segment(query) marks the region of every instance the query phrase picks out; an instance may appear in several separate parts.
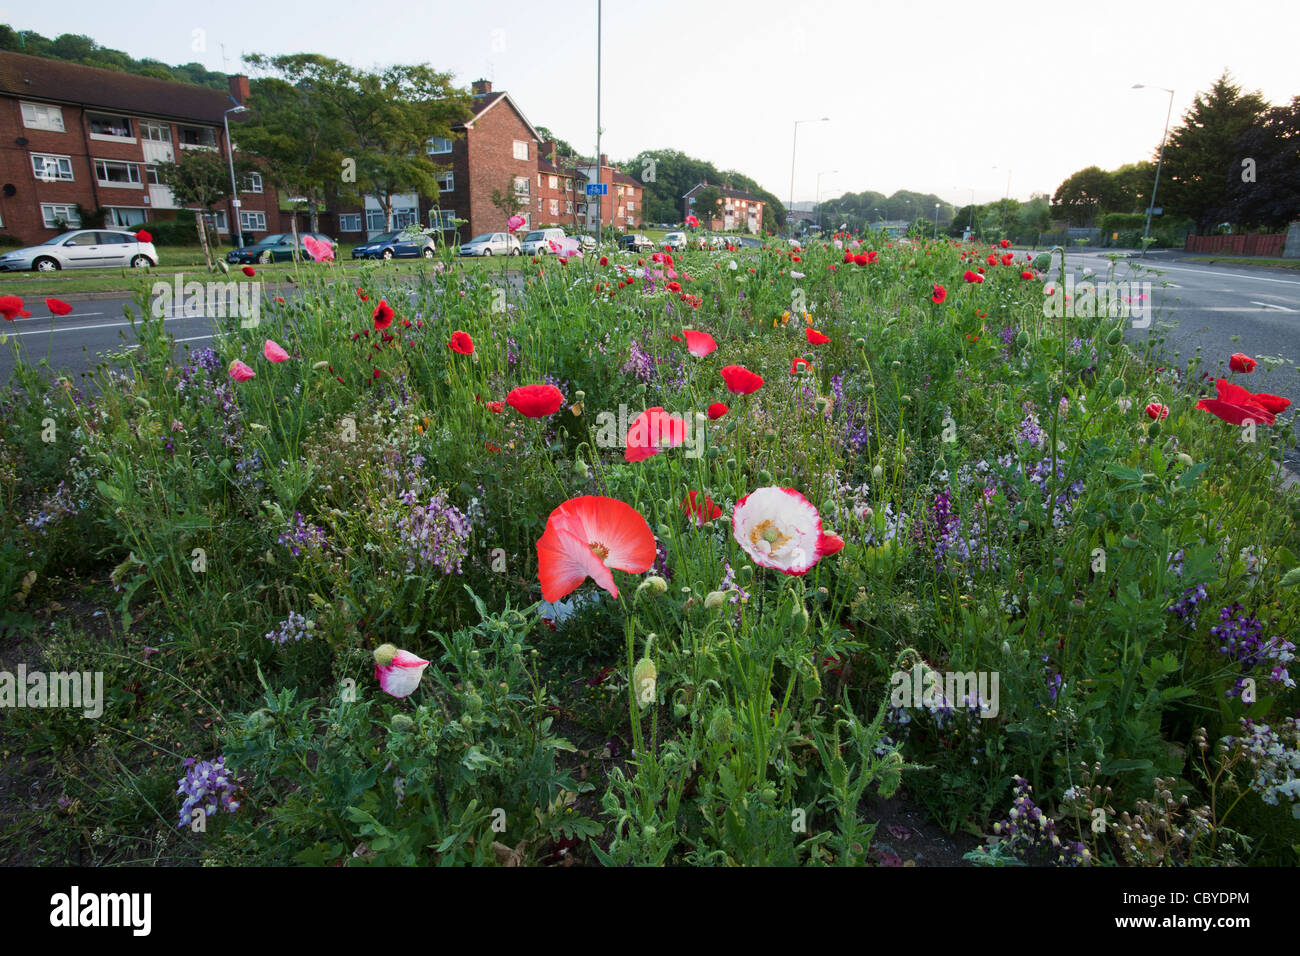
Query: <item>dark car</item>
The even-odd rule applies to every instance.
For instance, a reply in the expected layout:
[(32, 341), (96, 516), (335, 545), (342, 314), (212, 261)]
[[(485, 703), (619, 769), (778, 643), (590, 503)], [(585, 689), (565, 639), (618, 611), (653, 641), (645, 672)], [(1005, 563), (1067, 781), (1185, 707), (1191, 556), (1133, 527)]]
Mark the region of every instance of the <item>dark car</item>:
[[(271, 234), (254, 244), (229, 252), (226, 257), (227, 263), (240, 264), (268, 263), (291, 260), (294, 256), (293, 233)], [(298, 233), (298, 258), (311, 261), (311, 257), (302, 242), (303, 236), (309, 236), (319, 241), (328, 242), (334, 248), (337, 244), (330, 237), (317, 233)]]
[(433, 239), (423, 234), (412, 235), (404, 230), (395, 230), (377, 236), (355, 246), (352, 251), (352, 259), (383, 259), (423, 257), (432, 259), (436, 254), (436, 247)]
[(629, 234), (619, 238), (619, 247), (624, 250), (639, 252), (646, 252), (655, 249), (655, 243), (648, 237), (643, 234)]

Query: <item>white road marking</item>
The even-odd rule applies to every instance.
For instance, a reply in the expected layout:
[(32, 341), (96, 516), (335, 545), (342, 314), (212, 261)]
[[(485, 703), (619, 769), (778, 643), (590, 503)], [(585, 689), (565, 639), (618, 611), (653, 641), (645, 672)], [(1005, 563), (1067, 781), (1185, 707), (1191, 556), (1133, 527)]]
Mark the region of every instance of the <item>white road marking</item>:
[[(16, 324), (22, 322), (30, 323), (40, 321), (48, 321), (52, 318), (67, 318), (62, 316), (58, 317), (51, 315), (42, 316), (34, 315), (25, 319), (20, 318), (12, 321)], [(93, 316), (105, 315), (108, 313), (100, 312), (80, 312), (74, 310), (73, 316), (79, 318)]]
[(1277, 310), (1290, 313), (1299, 311), (1285, 306), (1251, 300), (1251, 304), (1262, 306), (1272, 310)]
[(207, 334), (209, 335), (204, 335), (175, 339), (174, 341), (178, 343), (185, 342), (208, 339), (214, 338), (215, 334)]
[(1208, 277), (1232, 277), (1294, 285), (1300, 285), (1300, 280), (1290, 280), (1278, 278), (1246, 274), (1222, 272), (1217, 270), (1209, 271), (1191, 268), (1163, 265), (1148, 261), (1149, 267), (1162, 271), (1177, 271), (1193, 273)]
[[(117, 323), (108, 323), (86, 326), (64, 327), (57, 327), (53, 329), (54, 334), (66, 332), (131, 327), (131, 322), (119, 322)], [(34, 335), (49, 335), (51, 330), (47, 329), (34, 329), (29, 331), (9, 333), (15, 336)], [(180, 318), (208, 318), (204, 316), (169, 316), (164, 320), (174, 320)]]

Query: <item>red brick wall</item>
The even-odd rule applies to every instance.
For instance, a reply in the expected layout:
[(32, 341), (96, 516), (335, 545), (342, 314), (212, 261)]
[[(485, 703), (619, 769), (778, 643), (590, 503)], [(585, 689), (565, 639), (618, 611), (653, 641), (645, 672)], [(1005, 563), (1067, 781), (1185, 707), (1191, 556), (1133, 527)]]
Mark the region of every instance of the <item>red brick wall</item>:
[[(529, 228), (540, 222), (537, 211), (537, 143), (525, 124), (506, 100), (502, 100), (477, 118), (472, 129), (468, 131), (468, 168), (466, 177), (469, 187), (469, 234), (506, 230), (505, 216), (490, 201), (494, 189), (503, 191), (511, 189), (514, 176), (523, 176), (529, 183), (529, 194), (525, 211), (529, 217)], [(513, 157), (513, 143), (516, 139), (527, 141), (529, 145), (528, 160), (518, 160)]]

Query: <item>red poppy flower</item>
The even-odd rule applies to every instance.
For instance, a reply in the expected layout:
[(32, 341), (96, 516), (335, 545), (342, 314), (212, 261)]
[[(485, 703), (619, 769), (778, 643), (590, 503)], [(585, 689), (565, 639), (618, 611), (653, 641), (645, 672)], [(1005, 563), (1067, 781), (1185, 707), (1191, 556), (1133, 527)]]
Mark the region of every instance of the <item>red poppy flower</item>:
[(683, 334), (689, 353), (696, 357), (705, 357), (717, 349), (717, 344), (715, 340), (709, 333), (692, 330), (684, 330)]
[(764, 384), (764, 380), (757, 374), (740, 365), (731, 365), (721, 368), (720, 373), (729, 390), (734, 394), (744, 395), (753, 393)]
[(633, 420), (626, 435), (625, 461), (638, 462), (658, 454), (665, 449), (679, 446), (684, 443), (686, 427), (684, 419), (679, 415), (668, 413), (661, 407), (654, 407), (644, 411)]
[(1234, 353), (1230, 358), (1229, 366), (1232, 371), (1240, 373), (1250, 373), (1257, 367), (1257, 361), (1241, 353)]
[(1260, 405), (1270, 412), (1276, 414), (1280, 413), (1290, 406), (1291, 402), (1289, 399), (1268, 393), (1255, 393), (1253, 397), (1256, 404)]
[(489, 441), (485, 441), (485, 447), (489, 452), (494, 453), (499, 453), (503, 450), (500, 447)]
[(711, 420), (715, 420), (724, 416), (729, 412), (729, 408), (726, 404), (719, 402), (715, 402), (710, 405), (707, 410), (707, 417)]
[(467, 333), (463, 331), (457, 330), (452, 335), (448, 344), (450, 349), (460, 354), (467, 355), (473, 354), (474, 350), (474, 343), (471, 336)]
[(1222, 420), (1234, 425), (1241, 425), (1248, 421), (1258, 424), (1274, 424), (1274, 415), (1261, 406), (1256, 404), (1239, 405), (1217, 399), (1201, 399), (1195, 408), (1210, 412)]
[(830, 338), (810, 327), (806, 328), (806, 339), (810, 345), (822, 345), (829, 342)]
[(985, 280), (982, 275), (970, 270), (966, 270), (963, 277), (967, 283), (981, 283)]
[(693, 520), (697, 527), (701, 527), (722, 515), (722, 511), (715, 503), (711, 497), (698, 494), (695, 490), (691, 490), (681, 503), (683, 510)]
[(873, 250), (867, 252), (866, 259), (868, 264), (875, 263), (878, 257), (878, 252)]
[(1015, 259), (1014, 253), (1004, 253), (1001, 257), (1001, 264), (1005, 266), (1011, 265)]
[(13, 321), (24, 312), (23, 303), (20, 297), (12, 295), (0, 296), (0, 312), (6, 320)]
[(1010, 240), (1004, 239), (1000, 241), (1000, 246), (1003, 248), (1009, 248), (1011, 244)]
[(64, 316), (72, 312), (73, 307), (67, 303), (55, 298), (46, 298), (45, 301), (47, 307), (53, 315)]
[(934, 284), (931, 299), (936, 304), (942, 304), (946, 298), (946, 289), (942, 285)]
[(246, 265), (240, 270), (247, 276), (252, 278), (255, 274), (255, 270), (252, 266)]
[(561, 392), (550, 384), (531, 384), (513, 389), (508, 395), (506, 400), (509, 405), (527, 417), (534, 418), (546, 417), (555, 413), (563, 404), (564, 398)]
[(864, 254), (856, 254), (851, 257), (854, 263), (859, 266), (866, 266), (871, 260)]
[(797, 255), (792, 255), (791, 257), (792, 261), (797, 263), (801, 262), (801, 257)]
[(803, 370), (811, 368), (811, 363), (803, 357), (795, 357), (792, 361), (792, 365), (790, 371), (791, 376), (798, 374)]
[(380, 378), (382, 374), (381, 370), (374, 368), (372, 374), (372, 378), (376, 380)]
[(383, 298), (375, 308), (372, 315), (373, 323), (375, 329), (381, 331), (386, 329), (392, 324), (395, 314), (392, 308), (388, 305)]
[(135, 235), (136, 240), (141, 243), (151, 243), (153, 239), (152, 235), (145, 230), (139, 230)]
[(505, 405), (505, 401), (493, 401), (485, 403), (485, 407), (494, 414), (500, 414), (504, 411)]
[(600, 587), (617, 599), (619, 593), (610, 569), (616, 569), (631, 573), (643, 573), (651, 568), (656, 555), (655, 538), (643, 516), (621, 500), (600, 496), (583, 496), (565, 501), (549, 515), (544, 534), (537, 542), (538, 573), (543, 599), (549, 602), (559, 601), (575, 590), (589, 577)]
[(608, 258), (605, 256), (601, 256), (599, 260), (599, 266), (608, 266)]
[(1152, 402), (1147, 405), (1145, 409), (1146, 414), (1151, 418), (1157, 420), (1167, 418), (1170, 410), (1162, 404), (1156, 402)]
[(1021, 276), (1022, 280), (1030, 280), (1034, 279), (1034, 275), (1031, 271), (1025, 270), (1027, 271), (1022, 271)]
[(847, 264), (851, 263), (855, 261), (855, 257), (853, 253), (846, 250), (843, 256), (843, 263)]
[(677, 281), (669, 281), (666, 286), (667, 290), (673, 293), (679, 293), (682, 287)]

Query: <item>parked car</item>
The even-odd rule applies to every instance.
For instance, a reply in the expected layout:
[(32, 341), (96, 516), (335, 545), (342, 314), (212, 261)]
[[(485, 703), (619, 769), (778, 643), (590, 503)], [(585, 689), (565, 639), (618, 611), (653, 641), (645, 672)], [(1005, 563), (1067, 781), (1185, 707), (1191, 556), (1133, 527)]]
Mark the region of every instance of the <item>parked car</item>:
[(549, 245), (550, 241), (556, 241), (566, 238), (566, 232), (562, 229), (553, 227), (532, 231), (526, 234), (521, 245), (521, 254), (533, 256), (549, 254), (551, 250)]
[[(231, 264), (266, 264), (282, 261), (288, 261), (294, 258), (293, 233), (278, 233), (268, 235), (256, 243), (227, 253), (226, 261)], [(297, 254), (300, 259), (312, 260), (302, 241), (306, 235), (320, 242), (327, 242), (333, 247), (337, 248), (336, 241), (322, 233), (298, 233), (298, 243)]]
[(620, 248), (626, 251), (645, 252), (653, 250), (656, 247), (654, 241), (644, 234), (628, 234), (619, 238), (618, 243)]
[(134, 233), (121, 230), (76, 230), (53, 237), (38, 245), (10, 251), (0, 256), (0, 271), (54, 271), (69, 268), (121, 267), (146, 268), (158, 265), (158, 255), (152, 242), (140, 242)]
[(760, 238), (753, 236), (743, 236), (737, 238), (733, 244), (742, 248), (755, 249), (762, 248), (763, 242)]
[(460, 246), (459, 255), (466, 256), (521, 255), (521, 244), (518, 238), (505, 232), (482, 233), (472, 238)]
[(420, 257), (431, 258), (436, 255), (436, 244), (432, 238), (423, 234), (413, 236), (404, 230), (397, 230), (384, 233), (354, 247), (352, 251), (352, 259), (384, 259)]
[(664, 238), (664, 244), (670, 246), (674, 251), (682, 249), (686, 247), (688, 241), (687, 236), (684, 232), (668, 232)]

